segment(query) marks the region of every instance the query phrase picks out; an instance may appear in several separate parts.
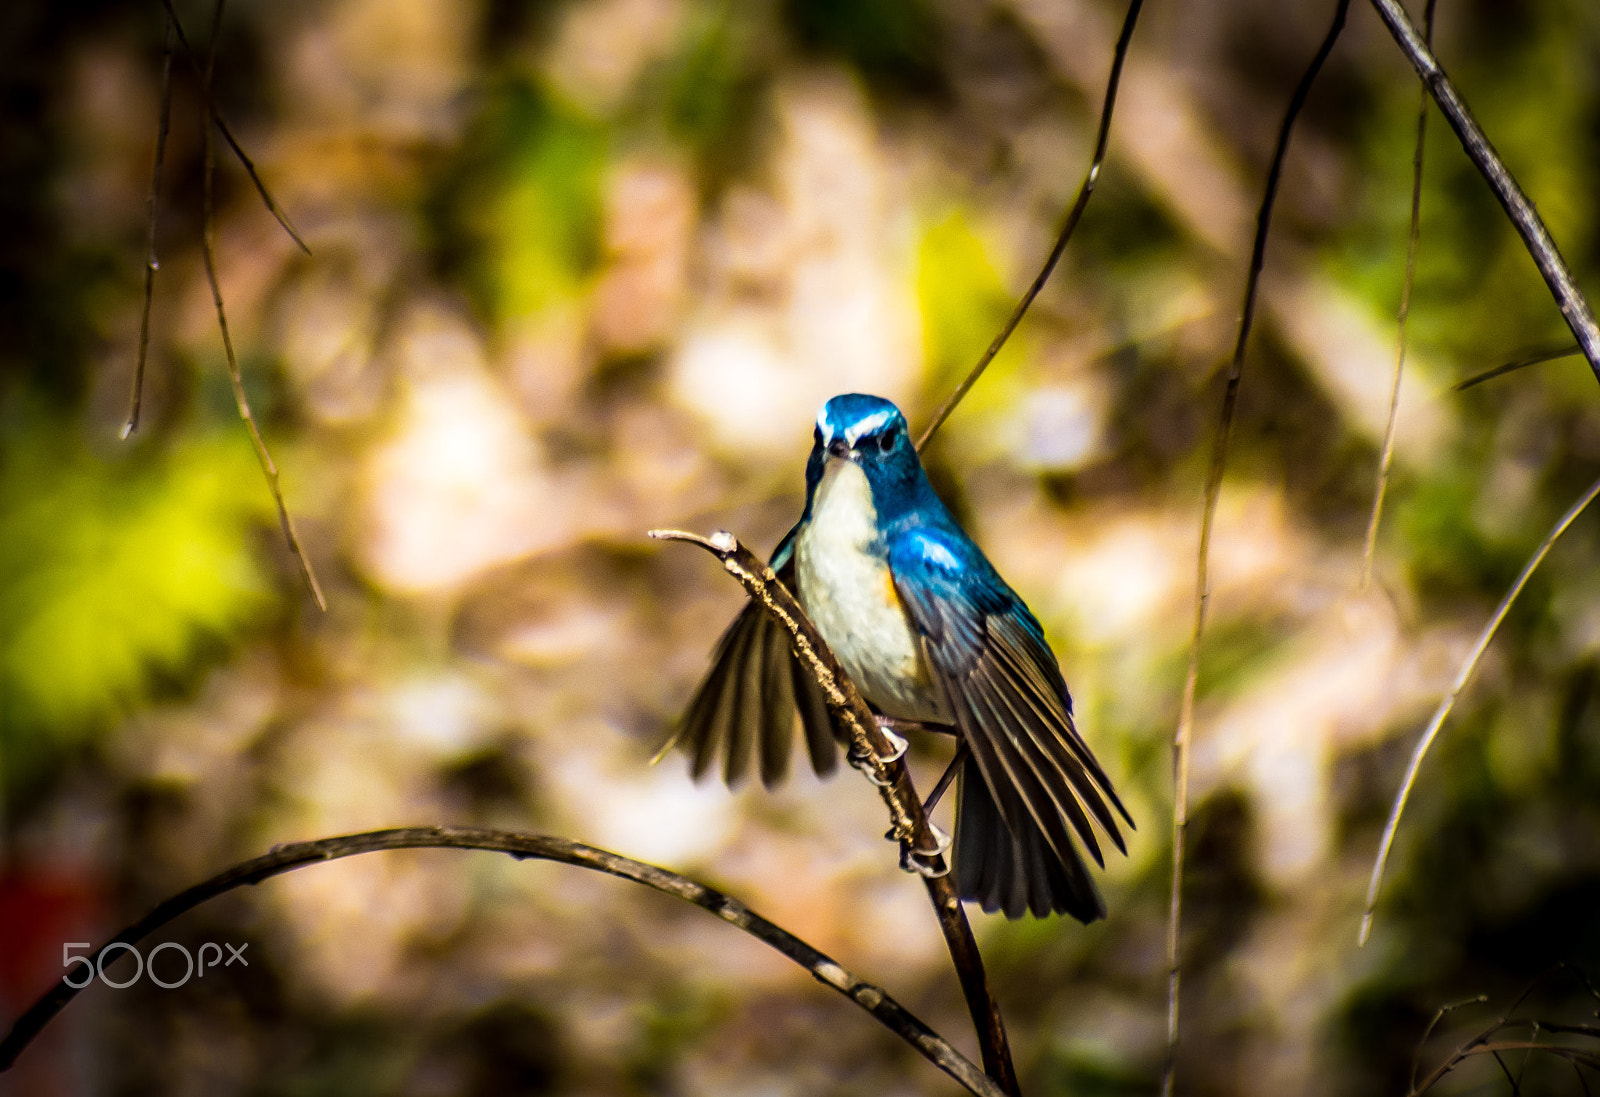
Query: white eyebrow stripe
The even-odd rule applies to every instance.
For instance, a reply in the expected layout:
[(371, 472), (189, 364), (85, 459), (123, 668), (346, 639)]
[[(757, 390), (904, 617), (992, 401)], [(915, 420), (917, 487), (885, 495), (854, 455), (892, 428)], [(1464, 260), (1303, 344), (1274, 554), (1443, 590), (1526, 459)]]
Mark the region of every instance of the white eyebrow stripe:
[(833, 434), (831, 425), (827, 422), (827, 409), (826, 404), (819, 412), (816, 419), (816, 425), (824, 445), (830, 444)]
[(891, 410), (885, 409), (857, 421), (845, 430), (845, 436), (847, 443), (853, 447), (862, 436), (870, 433), (880, 428), (890, 419), (893, 414)]

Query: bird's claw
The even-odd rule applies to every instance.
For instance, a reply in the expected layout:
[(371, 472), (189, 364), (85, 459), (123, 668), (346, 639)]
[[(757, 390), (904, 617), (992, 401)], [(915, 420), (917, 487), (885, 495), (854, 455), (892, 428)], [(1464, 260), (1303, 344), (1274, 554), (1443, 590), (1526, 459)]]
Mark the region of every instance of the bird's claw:
[(919, 850), (902, 845), (900, 864), (901, 869), (908, 872), (913, 872), (926, 878), (936, 878), (948, 875), (951, 869), (950, 862), (943, 856), (952, 843), (950, 837), (929, 821), (928, 827), (934, 839), (935, 848), (931, 850)]
[(855, 768), (860, 771), (876, 786), (885, 787), (893, 783), (891, 779), (879, 778), (878, 772), (903, 758), (908, 748), (908, 741), (894, 732), (880, 719), (878, 728), (891, 745), (891, 753), (884, 755), (874, 755), (866, 751), (850, 750), (847, 754), (847, 760)]
[(852, 750), (847, 753), (846, 757), (849, 764), (856, 769), (872, 784), (881, 788), (890, 786), (894, 783), (892, 779), (884, 777), (878, 775), (884, 763), (870, 754)]
[(887, 756), (880, 756), (880, 762), (885, 765), (891, 764), (901, 759), (905, 754), (908, 748), (908, 740), (893, 731), (889, 722), (886, 718), (879, 717), (878, 722), (879, 730), (892, 746), (892, 753)]

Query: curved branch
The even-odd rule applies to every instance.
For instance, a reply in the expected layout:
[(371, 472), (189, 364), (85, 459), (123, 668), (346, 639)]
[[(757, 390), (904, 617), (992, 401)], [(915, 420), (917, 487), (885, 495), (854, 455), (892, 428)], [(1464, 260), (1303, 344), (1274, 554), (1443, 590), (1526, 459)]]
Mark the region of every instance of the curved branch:
[(1227, 375), (1219, 425), (1213, 444), (1206, 477), (1197, 563), (1195, 610), (1189, 657), (1174, 745), (1175, 784), (1171, 883), (1167, 940), (1168, 986), (1167, 1051), (1162, 1084), (1162, 1097), (1170, 1097), (1175, 1081), (1180, 983), (1181, 885), (1184, 867), (1184, 844), (1188, 822), (1189, 745), (1192, 733), (1200, 651), (1209, 603), (1209, 548), (1249, 335), (1251, 330), (1273, 209), (1293, 126), (1315, 80), (1343, 30), (1350, 0), (1338, 0), (1331, 26), (1295, 90), (1282, 121), (1260, 207), (1237, 339)]
[(1450, 1012), (1468, 1005), (1485, 1003), (1488, 999), (1488, 994), (1481, 993), (1475, 996), (1446, 1004), (1437, 1010), (1421, 1036), (1414, 1051), (1410, 1079), (1410, 1093), (1414, 1094), (1419, 1092), (1417, 1078), (1422, 1050), (1440, 1021)]
[(916, 449), (920, 452), (1001, 350), (1052, 273), (1087, 205), (1096, 184), (1106, 153), (1112, 114), (1124, 62), (1143, 1), (1131, 0), (1116, 45), (1100, 119), (1093, 159), (1073, 205), (1067, 215), (1053, 247), (1037, 276), (1014, 308), (1006, 323), (973, 368), (939, 408), (917, 442)]
[[(184, 913), (217, 896), (313, 864), (361, 854), (397, 849), (444, 848), (504, 852), (518, 859), (548, 860), (607, 873), (682, 899), (707, 910), (785, 955), (866, 1011), (973, 1094), (1001, 1097), (1001, 1090), (968, 1059), (876, 985), (859, 980), (825, 954), (721, 892), (667, 870), (564, 838), (469, 827), (421, 827), (384, 830), (283, 845), (264, 855), (235, 866), (168, 899), (99, 948), (89, 959), (96, 964), (113, 944), (133, 945)], [(29, 1042), (79, 991), (61, 980), (22, 1015), (0, 1043), (0, 1072), (9, 1069)]]
[(1531, 366), (1568, 357), (1582, 355), (1583, 349), (1575, 344), (1556, 348), (1548, 348), (1530, 353), (1512, 361), (1470, 377), (1454, 385), (1451, 391), (1461, 392), (1494, 378)]
[(985, 1070), (1008, 1095), (1020, 1093), (1001, 1013), (987, 982), (981, 957), (943, 854), (947, 841), (931, 828), (900, 751), (887, 738), (870, 709), (792, 593), (728, 531), (719, 531), (708, 538), (678, 530), (656, 529), (648, 534), (654, 539), (693, 543), (716, 556), (752, 597), (788, 629), (794, 651), (822, 689), (831, 712), (852, 738), (849, 760), (877, 787), (893, 822), (887, 837), (901, 842), (902, 866), (923, 876), (979, 1038)]
[[(1490, 1044), (1495, 1036), (1511, 1028), (1530, 1027), (1536, 1038), (1540, 1030), (1567, 1034), (1591, 1036), (1600, 1035), (1600, 1030), (1592, 1026), (1555, 1024), (1529, 1019), (1513, 1019), (1513, 1015), (1538, 987), (1562, 973), (1574, 974), (1591, 996), (1600, 998), (1582, 971), (1559, 961), (1530, 981), (1497, 1020), (1458, 1047), (1454, 1053), (1441, 1063), (1420, 1083), (1416, 1081), (1416, 1057), (1413, 1061), (1412, 1084), (1407, 1097), (1417, 1097), (1427, 1091), (1468, 1057), (1477, 1054), (1493, 1054), (1505, 1071), (1499, 1052), (1510, 1050), (1546, 1050), (1561, 1055), (1573, 1050), (1580, 1055), (1592, 1055), (1581, 1050), (1528, 1042)], [(1440, 1008), (1422, 1037), (1424, 1043), (1439, 1020), (1447, 1011), (1469, 1004), (1486, 1000), (1485, 994)], [(1519, 1091), (1516, 1079), (1511, 1078), (1513, 1094)], [(1600, 1067), (1600, 1058), (1594, 1058), (1588, 1065)], [(1422, 1044), (1416, 1049), (1419, 1056)]]
[(1463, 149), (1484, 177), (1516, 229), (1554, 297), (1596, 377), (1600, 380), (1600, 326), (1536, 209), (1521, 190), (1398, 0), (1372, 0), (1373, 6), (1420, 77), (1461, 142)]
[(1369, 883), (1357, 944), (1364, 945), (1370, 933), (1379, 891), (1400, 820), (1424, 758), (1513, 603), (1555, 542), (1600, 493), (1600, 480), (1596, 480), (1579, 500), (1573, 504), (1552, 529), (1528, 561), (1484, 628), (1470, 654), (1459, 670), (1450, 691), (1437, 708), (1413, 753), (1404, 779), (1386, 824)]

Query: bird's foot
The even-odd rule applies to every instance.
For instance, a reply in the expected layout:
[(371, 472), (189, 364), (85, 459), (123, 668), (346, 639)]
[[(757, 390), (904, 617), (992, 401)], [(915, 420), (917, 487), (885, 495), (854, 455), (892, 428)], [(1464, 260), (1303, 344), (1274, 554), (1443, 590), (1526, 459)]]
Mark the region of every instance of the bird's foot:
[(879, 729), (892, 746), (892, 753), (887, 756), (880, 756), (880, 762), (886, 766), (899, 760), (905, 755), (909, 744), (907, 739), (896, 733), (893, 729), (897, 722), (890, 717), (878, 716), (877, 721)]
[(889, 718), (878, 717), (879, 730), (889, 742), (891, 746), (891, 753), (884, 755), (873, 755), (851, 748), (847, 753), (847, 761), (877, 786), (883, 787), (893, 782), (878, 777), (878, 772), (900, 760), (905, 754), (908, 748), (908, 741), (891, 730), (885, 721)]
[[(934, 839), (933, 850), (914, 849), (903, 845), (901, 851), (900, 866), (903, 871), (912, 872), (927, 878), (936, 878), (949, 874), (951, 865), (944, 857), (951, 845), (951, 838), (930, 821), (928, 827)], [(893, 837), (892, 830), (887, 837)]]
[(846, 761), (875, 786), (882, 788), (893, 784), (892, 779), (878, 776), (885, 764), (868, 752), (857, 751), (853, 747), (846, 752)]
[(955, 735), (959, 733), (956, 725), (922, 720), (908, 719), (890, 716), (880, 713), (875, 713), (879, 726), (900, 733), (915, 731), (921, 733)]

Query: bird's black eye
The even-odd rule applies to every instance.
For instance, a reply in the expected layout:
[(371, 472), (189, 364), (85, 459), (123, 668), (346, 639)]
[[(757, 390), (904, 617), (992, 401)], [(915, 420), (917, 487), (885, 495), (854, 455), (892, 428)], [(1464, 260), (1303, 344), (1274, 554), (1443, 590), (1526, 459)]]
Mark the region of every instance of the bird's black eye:
[(891, 429), (879, 436), (878, 443), (880, 450), (886, 454), (893, 450), (897, 441), (897, 432)]

